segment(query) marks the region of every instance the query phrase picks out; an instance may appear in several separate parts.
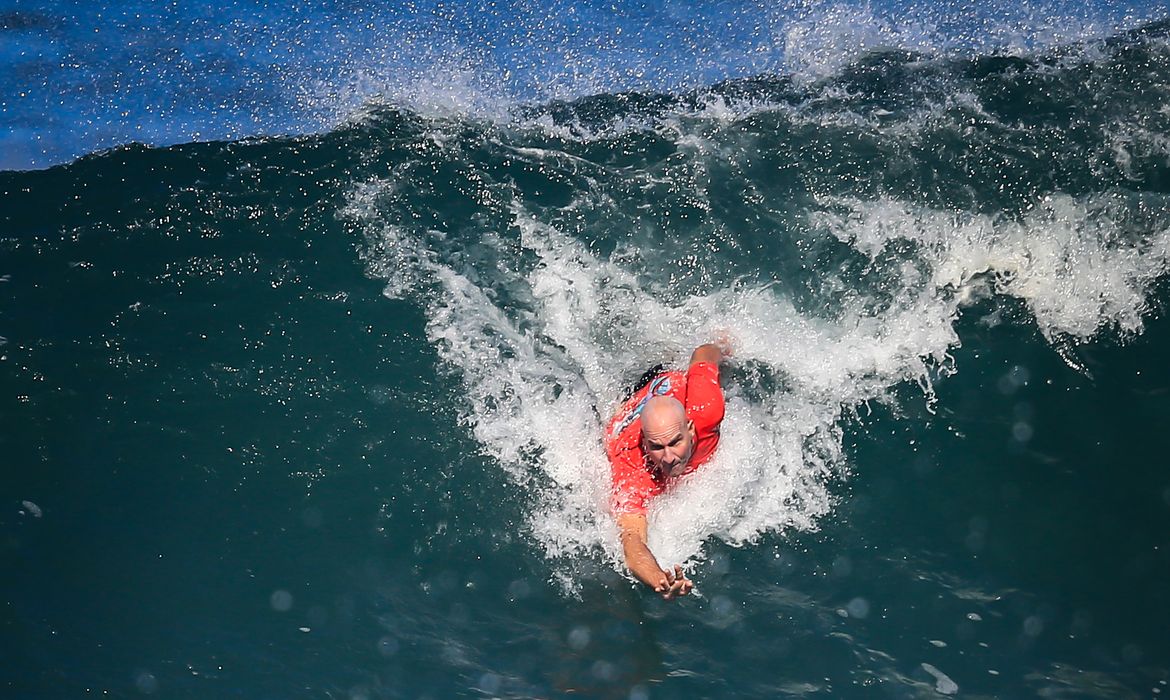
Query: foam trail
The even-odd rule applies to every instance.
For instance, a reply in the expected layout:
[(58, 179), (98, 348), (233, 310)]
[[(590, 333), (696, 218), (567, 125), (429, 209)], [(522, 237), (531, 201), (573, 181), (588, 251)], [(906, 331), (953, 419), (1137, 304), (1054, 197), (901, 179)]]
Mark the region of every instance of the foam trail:
[[(530, 261), (504, 269), (501, 284), (528, 290), (504, 303), (444, 260), (441, 243), (387, 224), (370, 201), (395, 196), (396, 185), (382, 180), (358, 189), (346, 213), (368, 227), (371, 273), (389, 278), (388, 295), (426, 299), (427, 334), (445, 363), (461, 374), (469, 424), (482, 448), (536, 495), (528, 526), (554, 565), (554, 576), (568, 583), (575, 578), (576, 562), (597, 552), (620, 570), (620, 551), (608, 509), (608, 469), (600, 440), (602, 419), (612, 411), (625, 380), (663, 359), (682, 365), (690, 349), (720, 332), (731, 333), (736, 345), (723, 442), (711, 463), (656, 501), (651, 510), (651, 547), (665, 561), (695, 562), (712, 536), (737, 546), (788, 528), (810, 529), (833, 505), (831, 482), (849, 472), (842, 448), (841, 416), (866, 402), (889, 400), (893, 389), (905, 383), (921, 385), (929, 401), (934, 378), (951, 370), (948, 352), (960, 342), (954, 327), (966, 305), (990, 292), (1024, 299), (1046, 337), (1088, 338), (1106, 326), (1139, 332), (1149, 286), (1170, 267), (1170, 226), (1156, 213), (1135, 230), (1132, 203), (1114, 198), (1051, 196), (1017, 220), (934, 210), (897, 201), (832, 200), (809, 214), (810, 223), (877, 261), (895, 241), (914, 242), (913, 255), (885, 268), (895, 292), (884, 306), (863, 295), (828, 318), (803, 313), (768, 285), (733, 285), (668, 303), (654, 296), (632, 268), (594, 255), (582, 243), (539, 221), (517, 202), (511, 208), (518, 249)], [(480, 238), (498, 249), (510, 245), (487, 230)]]
[[(1074, 196), (1047, 179), (997, 197), (1005, 181), (973, 180), (992, 189), (972, 196), (970, 209), (939, 206), (933, 181), (901, 198), (885, 194), (881, 168), (837, 188), (836, 171), (852, 176), (857, 132), (838, 129), (850, 105), (822, 107), (826, 121), (789, 119), (789, 114), (744, 117), (716, 99), (685, 115), (669, 103), (635, 133), (583, 134), (566, 127), (554, 134), (406, 114), (419, 147), (393, 153), (387, 173), (353, 189), (342, 215), (366, 240), (363, 252), (370, 275), (386, 280), (386, 294), (421, 306), (429, 340), (462, 381), (466, 422), (484, 451), (533, 496), (527, 525), (560, 580), (574, 580), (579, 561), (601, 559), (620, 569), (620, 553), (608, 504), (608, 473), (600, 433), (627, 383), (654, 363), (684, 364), (694, 346), (727, 332), (736, 345), (727, 376), (727, 415), (722, 446), (708, 465), (655, 502), (650, 512), (652, 547), (665, 561), (698, 562), (712, 539), (740, 546), (791, 528), (810, 529), (832, 508), (836, 481), (848, 476), (841, 419), (870, 402), (894, 401), (904, 386), (919, 387), (928, 408), (934, 407), (933, 382), (953, 371), (960, 319), (975, 303), (992, 297), (1019, 299), (1055, 351), (1076, 367), (1073, 346), (1104, 333), (1140, 334), (1154, 285), (1170, 271), (1170, 201), (1162, 193), (1125, 190), (1115, 184)], [(917, 120), (912, 109), (895, 128), (862, 129), (862, 151), (888, 149), (885, 164), (911, 172), (947, 173), (956, 164), (891, 147), (911, 138), (949, 138), (980, 146), (986, 136), (960, 121), (983, 112), (959, 107), (938, 119)], [(1137, 131), (1105, 131), (1068, 148), (1112, 159), (1118, 148), (1134, 148)], [(1007, 165), (1029, 173), (1037, 157), (1030, 125), (1020, 122), (1009, 135), (1020, 142)], [(793, 133), (827, 148), (842, 170), (797, 148), (771, 161), (762, 143), (788, 147)], [(1147, 138), (1128, 172), (1157, 167), (1157, 144)], [(1135, 102), (1132, 122), (1157, 108)], [(945, 97), (972, 101), (963, 88)], [(936, 103), (918, 100), (925, 113)]]
[[(569, 238), (517, 211), (522, 246), (536, 253), (540, 261), (528, 275), (536, 306), (523, 315), (533, 324), (527, 331), (466, 278), (441, 263), (425, 262), (442, 292), (429, 308), (428, 335), (445, 361), (461, 372), (475, 438), (522, 483), (541, 489), (542, 505), (534, 509), (531, 528), (551, 558), (578, 558), (600, 548), (613, 563), (620, 559), (615, 534), (608, 512), (608, 473), (600, 441), (601, 425), (596, 407), (608, 412), (620, 392), (621, 378), (667, 357), (681, 363), (691, 347), (709, 338), (716, 328), (730, 329), (741, 337), (738, 362), (761, 362), (800, 380), (801, 392), (755, 386), (730, 387), (725, 445), (712, 465), (671, 493), (653, 509), (654, 547), (670, 560), (685, 561), (701, 555), (702, 543), (714, 534), (736, 544), (755, 540), (762, 532), (811, 526), (831, 505), (825, 481), (841, 464), (839, 417), (843, 398), (832, 390), (841, 381), (804, 365), (808, 344), (825, 345), (833, 334), (844, 348), (857, 342), (796, 314), (791, 305), (760, 288), (718, 293), (673, 306), (661, 303), (639, 289), (633, 276), (617, 265), (596, 259)], [(399, 231), (392, 228), (379, 245), (403, 246)], [(876, 371), (869, 361), (851, 370), (862, 375)], [(766, 336), (778, 332), (785, 340), (778, 345)], [(873, 395), (853, 386), (859, 400)], [(412, 252), (407, 259), (425, 260)]]

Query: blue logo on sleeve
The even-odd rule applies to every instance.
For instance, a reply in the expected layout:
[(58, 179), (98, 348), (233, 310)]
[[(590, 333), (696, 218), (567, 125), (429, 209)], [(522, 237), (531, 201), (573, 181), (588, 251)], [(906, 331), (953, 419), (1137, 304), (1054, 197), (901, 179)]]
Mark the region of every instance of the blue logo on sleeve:
[(660, 396), (668, 394), (671, 389), (671, 384), (669, 376), (663, 375), (653, 381), (650, 385), (649, 389), (645, 395), (630, 411), (622, 420), (615, 425), (612, 432), (614, 436), (618, 435), (636, 420), (638, 419), (648, 399), (653, 396)]

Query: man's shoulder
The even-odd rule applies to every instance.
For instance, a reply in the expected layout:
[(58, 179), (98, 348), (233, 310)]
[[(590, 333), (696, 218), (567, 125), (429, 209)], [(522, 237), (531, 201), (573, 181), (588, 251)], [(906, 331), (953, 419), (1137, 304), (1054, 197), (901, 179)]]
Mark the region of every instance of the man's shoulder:
[(722, 389), (720, 385), (718, 366), (707, 362), (693, 363), (688, 371), (687, 395), (685, 403), (688, 419), (694, 422), (697, 430), (702, 434), (717, 432), (724, 415), (724, 401)]

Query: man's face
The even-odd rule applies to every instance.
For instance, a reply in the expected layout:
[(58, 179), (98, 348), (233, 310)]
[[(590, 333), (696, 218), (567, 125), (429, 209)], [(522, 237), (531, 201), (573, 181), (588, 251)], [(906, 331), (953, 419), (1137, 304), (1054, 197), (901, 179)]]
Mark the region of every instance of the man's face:
[(643, 424), (642, 444), (643, 449), (652, 466), (665, 477), (677, 476), (685, 471), (693, 451), (696, 436), (693, 422), (672, 421), (663, 425)]

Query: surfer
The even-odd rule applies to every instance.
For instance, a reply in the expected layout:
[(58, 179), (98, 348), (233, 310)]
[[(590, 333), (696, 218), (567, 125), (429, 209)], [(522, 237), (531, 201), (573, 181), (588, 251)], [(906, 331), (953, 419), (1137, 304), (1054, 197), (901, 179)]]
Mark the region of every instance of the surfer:
[(636, 578), (667, 599), (689, 594), (693, 586), (679, 565), (663, 569), (647, 546), (647, 508), (650, 500), (661, 493), (671, 481), (694, 470), (710, 458), (719, 441), (719, 430), (724, 414), (724, 400), (719, 379), (719, 362), (730, 354), (728, 342), (722, 341), (718, 344), (703, 344), (693, 351), (686, 372), (663, 370), (660, 366), (648, 372), (612, 418), (606, 430), (606, 452), (612, 467), (613, 505), (627, 567)]

